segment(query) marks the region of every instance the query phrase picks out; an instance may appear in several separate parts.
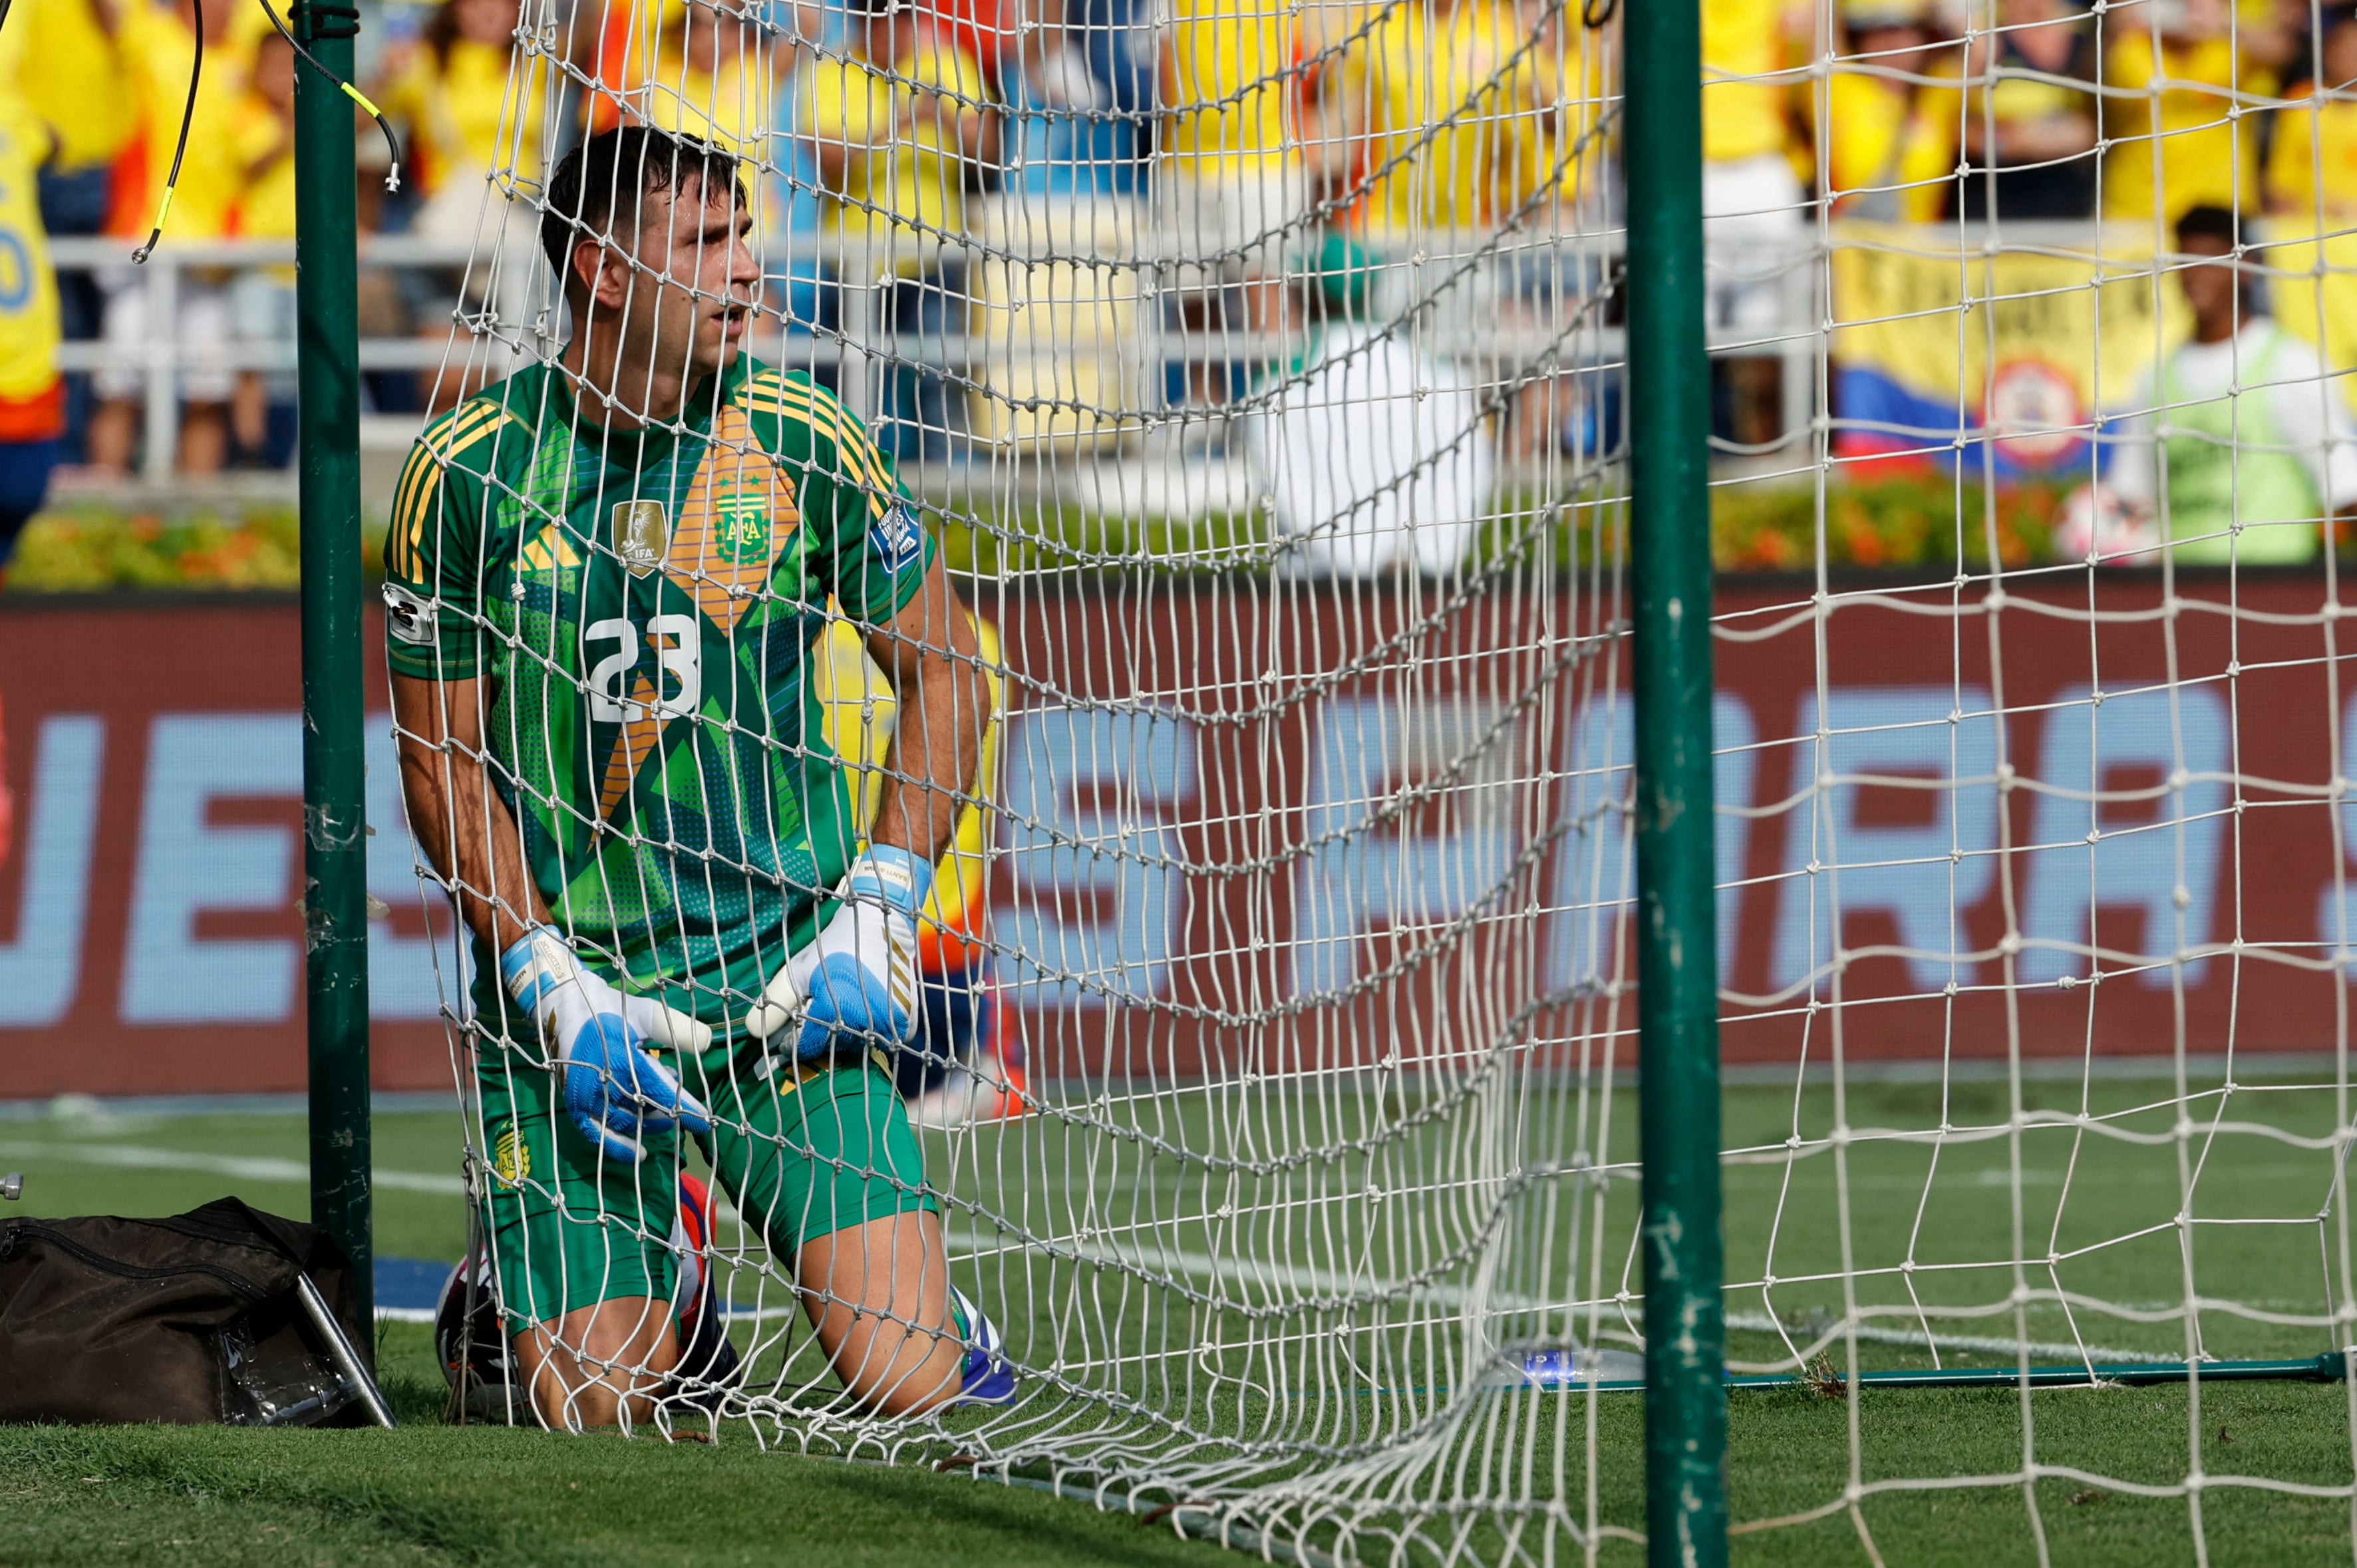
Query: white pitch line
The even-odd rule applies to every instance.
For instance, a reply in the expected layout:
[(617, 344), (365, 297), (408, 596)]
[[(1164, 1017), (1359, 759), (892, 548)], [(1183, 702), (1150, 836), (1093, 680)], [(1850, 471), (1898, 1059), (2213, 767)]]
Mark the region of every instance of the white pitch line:
[[(193, 1171), (230, 1176), (246, 1180), (307, 1185), (311, 1177), (308, 1165), (302, 1162), (274, 1158), (233, 1156), (125, 1144), (0, 1142), (0, 1158), (56, 1161), (123, 1168)], [(372, 1172), (372, 1184), (377, 1187), (446, 1195), (464, 1195), (464, 1185), (460, 1176), (379, 1168)]]
[[(2169, 1364), (2183, 1359), (2164, 1354), (2059, 1342), (2022, 1341), (2006, 1337), (1954, 1335), (1930, 1336), (1919, 1331), (1860, 1324), (1854, 1331), (1858, 1339), (1942, 1350), (2053, 1357), (2068, 1361), (2122, 1362)], [(1790, 1336), (1802, 1344), (1814, 1341), (1824, 1329), (1796, 1329), (1762, 1313), (1728, 1313), (1724, 1320), (1728, 1328)]]
[[(1157, 1246), (1131, 1251), (1085, 1242), (1075, 1249), (1087, 1258), (1142, 1269), (1161, 1266), (1196, 1277), (1264, 1285), (1279, 1284), (1315, 1294), (1398, 1294), (1398, 1284), (1321, 1269), (1305, 1269), (1243, 1258), (1227, 1258)], [(251, 1180), (300, 1185), (309, 1182), (309, 1168), (302, 1162), (265, 1157), (233, 1156), (125, 1144), (0, 1142), (0, 1158), (59, 1161), (119, 1168), (199, 1171)], [(2161, 1363), (2177, 1358), (2140, 1351), (1986, 1337), (1941, 1336), (1937, 1348), (2001, 1354), (2027, 1353), (2074, 1360)], [(377, 1168), (371, 1175), (374, 1187), (451, 1196), (464, 1196), (464, 1183), (455, 1176)], [(1933, 1338), (1918, 1331), (1862, 1326), (1855, 1332), (1863, 1340), (1932, 1348)], [(1456, 1286), (1429, 1283), (1405, 1293), (1438, 1305), (1463, 1306), (1469, 1294)], [(1777, 1333), (1780, 1325), (1763, 1314), (1728, 1314), (1729, 1328)], [(379, 1320), (429, 1324), (435, 1315), (428, 1309), (378, 1308)], [(1491, 1305), (1506, 1310), (1527, 1310), (1540, 1304), (1505, 1292), (1491, 1295)], [(793, 1306), (728, 1312), (730, 1318), (761, 1320), (793, 1313)], [(979, 1250), (979, 1238), (966, 1232), (951, 1237), (969, 1252)]]

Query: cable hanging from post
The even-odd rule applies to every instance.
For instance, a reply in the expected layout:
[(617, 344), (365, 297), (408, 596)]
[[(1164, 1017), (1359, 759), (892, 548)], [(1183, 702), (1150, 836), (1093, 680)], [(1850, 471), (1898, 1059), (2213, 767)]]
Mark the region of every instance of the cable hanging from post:
[[(160, 242), (182, 168), (202, 76), (205, 45), (203, 0), (191, 0), (194, 16), (192, 64), (188, 86), (172, 161), (148, 239), (132, 254), (135, 264), (144, 264)], [(296, 38), (268, 0), (259, 0), (273, 27), (302, 59), (334, 84), (373, 120), (385, 139), (390, 160), (384, 184), (388, 193), (400, 189), (400, 156), (398, 141), (383, 112), (354, 84), (320, 62)], [(358, 11), (355, 6), (311, 4), (313, 13), (348, 20), (347, 37), (357, 32)], [(5, 24), (9, 0), (0, 0), (0, 26)]]
[[(273, 26), (302, 59), (334, 84), (373, 120), (386, 142), (390, 161), (384, 185), (388, 193), (399, 190), (400, 156), (398, 142), (386, 116), (375, 103), (349, 81), (321, 63), (295, 36), (268, 0), (259, 0)], [(317, 0), (297, 0), (314, 16), (343, 19), (347, 24), (346, 29), (332, 36), (357, 36), (359, 13), (355, 5), (322, 4)]]
[(204, 0), (191, 0), (194, 21), (192, 31), (193, 51), (189, 81), (173, 157), (147, 240), (132, 253), (134, 264), (144, 264), (159, 243), (176, 190), (184, 160), (202, 73), (205, 46)]

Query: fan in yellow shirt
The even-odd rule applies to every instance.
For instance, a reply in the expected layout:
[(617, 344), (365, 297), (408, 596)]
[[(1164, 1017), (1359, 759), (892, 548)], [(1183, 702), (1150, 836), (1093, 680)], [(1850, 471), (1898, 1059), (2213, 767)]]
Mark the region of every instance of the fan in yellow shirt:
[(2105, 98), (2104, 133), (2113, 142), (2103, 174), (2103, 212), (2106, 218), (2158, 219), (2170, 224), (2197, 205), (2246, 209), (2258, 204), (2258, 122), (2242, 123), (2231, 115), (2238, 91), (2267, 91), (2273, 76), (2244, 46), (2226, 0), (2186, 0), (2159, 14), (2163, 25), (2157, 30), (2141, 26), (2146, 6), (2124, 11), (2110, 18), (2111, 41), (2105, 51), (2104, 84), (2115, 95)]
[(37, 199), (37, 170), (49, 142), (46, 130), (19, 92), (0, 87), (0, 582), (4, 580), (20, 531), (43, 504), (63, 424), (63, 403), (58, 371), (59, 301)]
[[(185, 242), (228, 235), (247, 173), (239, 136), (258, 30), (268, 30), (259, 10), (216, 4), (204, 7), (204, 62), (167, 226), (168, 237)], [(125, 156), (126, 200), (119, 206), (124, 229), (145, 234), (171, 168), (197, 44), (195, 6), (188, 0), (166, 7), (145, 0), (99, 0), (141, 113), (139, 138)], [(174, 315), (182, 368), (174, 394), (183, 400), (178, 441), (180, 467), (192, 474), (219, 471), (231, 452), (226, 409), (235, 381), (221, 352), (232, 334), (226, 283), (219, 274), (182, 274)], [(101, 402), (87, 429), (87, 447), (92, 466), (119, 472), (128, 468), (146, 385), (147, 295), (145, 277), (135, 272), (109, 285), (103, 328), (109, 360), (92, 379)]]
[(2266, 179), (2266, 208), (2294, 231), (2320, 227), (2326, 232), (2346, 231), (2357, 222), (2357, 100), (2339, 95), (2357, 84), (2357, 12), (2343, 10), (2329, 16), (2319, 51), (2323, 81), (2340, 90), (2330, 96), (2310, 82), (2293, 89), (2292, 102), (2276, 113)]
[(1402, 235), (1415, 230), (1474, 230), (1496, 225), (1524, 207), (1545, 186), (1567, 183), (1571, 171), (1557, 174), (1555, 124), (1561, 48), (1555, 29), (1534, 33), (1512, 0), (1441, 0), (1432, 7), (1402, 5), (1382, 13), (1366, 42), (1364, 81), (1345, 87), (1347, 99), (1369, 107), (1367, 225), (1376, 235)]
[[(1803, 189), (1796, 170), (1792, 85), (1774, 76), (1790, 66), (1789, 41), (1812, 37), (1809, 12), (1781, 0), (1702, 0), (1704, 152), (1703, 200), (1710, 268), (1707, 310), (1714, 327), (1765, 335), (1782, 327), (1791, 271), (1807, 264)], [(1738, 441), (1760, 446), (1779, 435), (1781, 360), (1755, 354), (1717, 361), (1713, 371), (1729, 385), (1732, 433)]]
[[(295, 54), (289, 42), (274, 31), (257, 43), (253, 88), (240, 113), (237, 147), (248, 171), (234, 225), (240, 237), (291, 242), (296, 236), (296, 163), (294, 135)], [(232, 335), (242, 346), (277, 345), (290, 353), (296, 331), (294, 267), (283, 263), (242, 269), (230, 285)], [(259, 455), (267, 444), (269, 405), (274, 395), (293, 397), (293, 376), (244, 368), (238, 372), (231, 406), (231, 433), (242, 453)]]
[(1918, 80), (1952, 62), (1934, 59), (1931, 35), (1914, 7), (1877, 0), (1846, 8), (1850, 46), (1826, 83), (1826, 121), (1820, 133), (1834, 215), (1881, 221), (1932, 221), (1945, 216), (1955, 182), (1959, 118), (1955, 89), (1928, 85)]
[(541, 57), (532, 57), (529, 73), (511, 82), (519, 0), (440, 0), (416, 48), (385, 93), (384, 109), (404, 128), (423, 202), (410, 222), (410, 232), (465, 248), (468, 263), (441, 274), (437, 284), (456, 295), (422, 312), (430, 324), (421, 335), (449, 345), (440, 365), (419, 373), (420, 392), (435, 412), (448, 408), (502, 370), (500, 355), (478, 352), (470, 333), (448, 324), (453, 305), (485, 308), (513, 331), (527, 328), (535, 309), (534, 293), (545, 279), (536, 241), (536, 210), (528, 194), (539, 182), (548, 84)]
[(1772, 78), (1787, 67), (1788, 38), (1810, 36), (1806, 13), (1795, 19), (1789, 0), (1703, 0), (1702, 43), (1705, 68), (1704, 113), (1704, 156), (1707, 164), (1733, 165), (1768, 156), (1785, 157), (1792, 141), (1789, 85)]
[(519, 0), (441, 0), (424, 30), (422, 44), (386, 92), (382, 106), (405, 133), (417, 191), (425, 203), (412, 228), (428, 234), (472, 237), (481, 212), (486, 177), (496, 168), (528, 185), (539, 179), (545, 93), (536, 59), (532, 81), (510, 87)]
[(769, 140), (779, 129), (771, 47), (767, 33), (748, 17), (703, 5), (692, 5), (663, 31), (653, 73), (638, 96), (644, 119), (659, 127), (714, 143), (739, 157), (769, 161)]
[(963, 238), (967, 170), (996, 159), (996, 126), (980, 65), (903, 0), (870, 0), (863, 11), (854, 2), (850, 55), (820, 60), (802, 103), (803, 130), (814, 139), (819, 171), (829, 194), (829, 220), (849, 249), (873, 245), (889, 254), (888, 269), (902, 276), (916, 276), (941, 242)]
[(1300, 110), (1306, 97), (1302, 68), (1310, 50), (1297, 7), (1277, 0), (1170, 0), (1161, 83), (1163, 173), (1156, 183), (1165, 232), (1182, 256), (1216, 258), (1200, 281), (1281, 278), (1286, 241), (1301, 240), (1310, 200)]
[(49, 130), (53, 145), (43, 182), (54, 190), (62, 181), (79, 185), (75, 204), (88, 211), (88, 221), (73, 225), (74, 232), (98, 232), (105, 218), (112, 166), (139, 129), (139, 107), (135, 83), (121, 59), (98, 0), (17, 0), (9, 12), (9, 30), (21, 34), (14, 76), (27, 106)]
[[(981, 69), (933, 16), (899, 0), (853, 0), (847, 56), (823, 58), (812, 68), (798, 94), (798, 116), (824, 198), (828, 260), (837, 277), (845, 332), (860, 338), (963, 336), (967, 304), (964, 263), (941, 252), (965, 237), (965, 188), (970, 170), (996, 160), (999, 129)], [(941, 373), (903, 359), (882, 367), (881, 417), (870, 433), (897, 460), (931, 460), (947, 456), (952, 399)], [(845, 393), (873, 395), (855, 381), (866, 368), (847, 363)]]

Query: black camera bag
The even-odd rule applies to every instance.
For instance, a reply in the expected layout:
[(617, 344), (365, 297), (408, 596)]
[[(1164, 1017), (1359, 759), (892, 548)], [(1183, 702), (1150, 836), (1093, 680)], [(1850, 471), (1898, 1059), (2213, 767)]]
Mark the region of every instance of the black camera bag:
[(298, 1294), (297, 1273), (308, 1275), (367, 1377), (373, 1339), (356, 1320), (350, 1262), (324, 1231), (223, 1198), (172, 1219), (13, 1219), (0, 1221), (0, 1422), (231, 1423), (261, 1425), (366, 1424), (365, 1400)]

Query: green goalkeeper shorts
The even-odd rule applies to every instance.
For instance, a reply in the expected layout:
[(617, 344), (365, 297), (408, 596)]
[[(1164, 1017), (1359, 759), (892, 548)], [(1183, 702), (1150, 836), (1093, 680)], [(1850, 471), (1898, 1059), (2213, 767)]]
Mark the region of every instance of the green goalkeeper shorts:
[[(479, 1070), (490, 1169), (486, 1185), (487, 1225), (503, 1308), (513, 1330), (608, 1300), (637, 1296), (673, 1297), (677, 1288), (678, 1171), (688, 1142), (675, 1130), (644, 1135), (646, 1157), (633, 1166), (608, 1157), (575, 1125), (546, 1068), (487, 1049)], [(759, 1053), (747, 1051), (716, 1076), (711, 1063), (683, 1065), (682, 1078), (713, 1112), (715, 1171), (719, 1184), (783, 1267), (806, 1240), (869, 1220), (940, 1206), (924, 1184), (924, 1160), (892, 1078), (869, 1060), (757, 1078), (751, 1069)]]

